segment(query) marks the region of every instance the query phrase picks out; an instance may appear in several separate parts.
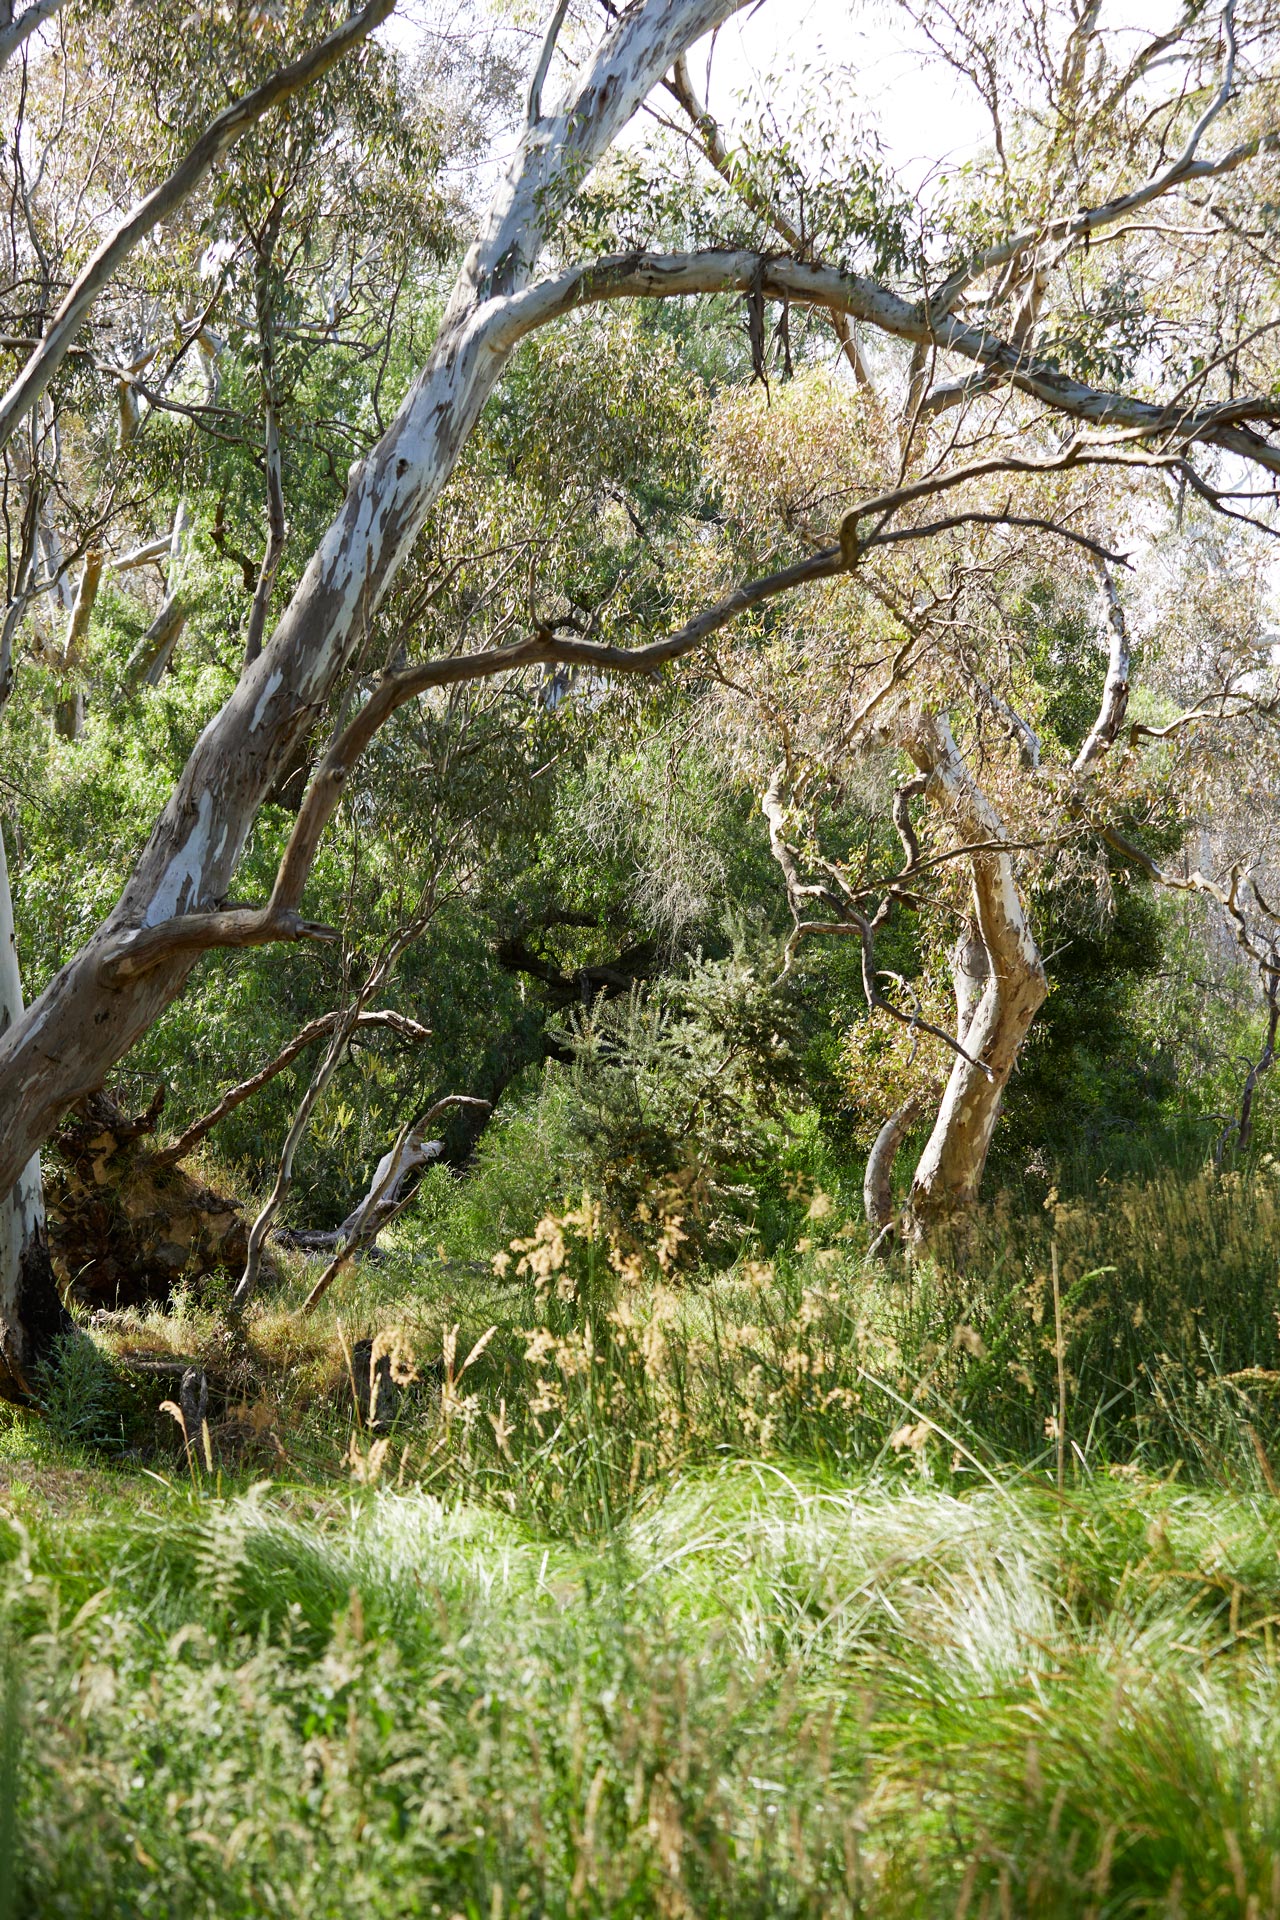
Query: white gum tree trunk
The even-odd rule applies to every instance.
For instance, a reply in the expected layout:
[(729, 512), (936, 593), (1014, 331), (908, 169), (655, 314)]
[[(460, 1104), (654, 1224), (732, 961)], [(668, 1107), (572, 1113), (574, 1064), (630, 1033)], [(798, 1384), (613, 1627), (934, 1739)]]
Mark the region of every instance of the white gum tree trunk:
[[(31, 1156), (0, 1203), (0, 1393), (7, 1397), (29, 1391), (28, 1372), (63, 1320), (48, 1262), (39, 1153)], [(12, 899), (3, 834), (0, 830), (0, 1037), (23, 1013)]]
[(81, 659), (89, 631), (103, 571), (104, 557), (101, 548), (94, 547), (86, 555), (71, 609), (64, 643), (56, 667), (63, 684), (54, 708), (54, 731), (61, 737), (74, 741), (82, 736), (85, 720), (85, 698), (83, 686), (79, 682)]
[[(528, 123), (452, 292), (433, 351), (382, 440), (352, 472), (344, 506), (320, 543), (270, 641), (202, 735), (117, 904), (98, 931), (0, 1040), (0, 1191), (8, 1191), (72, 1102), (95, 1088), (180, 991), (201, 949), (180, 934), (181, 917), (211, 909), (226, 895), (257, 810), (280, 766), (351, 664), (370, 617), (404, 561), (528, 320), (515, 322), (513, 296), (529, 282), (549, 212), (560, 196), (576, 187), (683, 51), (739, 8), (744, 0), (647, 0), (622, 12), (554, 110), (544, 116), (539, 102), (550, 50), (545, 50), (530, 96)], [(107, 967), (137, 929), (167, 930), (144, 972)]]
[(165, 597), (159, 612), (129, 658), (124, 673), (131, 684), (159, 686), (186, 624), (187, 612), (180, 595), (187, 558), (189, 519), (185, 500), (179, 500), (168, 543)]
[[(973, 878), (973, 923), (953, 954), (959, 1040), (970, 1058), (956, 1056), (931, 1134), (916, 1168), (911, 1189), (910, 1212), (913, 1232), (923, 1238), (940, 1221), (962, 1212), (976, 1200), (1006, 1085), (1024, 1041), (1047, 992), (1045, 971), (1016, 882), (1011, 854), (985, 851), (970, 856)], [(928, 780), (927, 795), (943, 810), (961, 844), (999, 842), (1008, 838), (997, 811), (972, 777), (945, 716), (916, 709), (903, 716), (898, 741)]]

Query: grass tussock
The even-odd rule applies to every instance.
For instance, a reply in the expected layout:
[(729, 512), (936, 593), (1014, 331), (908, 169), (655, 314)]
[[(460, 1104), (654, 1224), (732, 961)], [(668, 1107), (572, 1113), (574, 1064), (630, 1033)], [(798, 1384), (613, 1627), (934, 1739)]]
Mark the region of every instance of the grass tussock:
[(317, 1504), (278, 1490), (97, 1515), (68, 1540), (11, 1519), (6, 1531), (5, 1629), (26, 1739), (12, 1771), (26, 1908), (55, 1913), (951, 1914), (955, 1912), (1264, 1914), (1276, 1911), (1278, 1685), (1271, 1626), (1280, 1598), (1280, 1514), (1235, 1496), (1105, 1479), (1058, 1502), (1014, 1485), (957, 1494), (872, 1481), (838, 1489), (756, 1466), (729, 1465), (682, 1482), (603, 1546), (557, 1549), (494, 1511), (388, 1490)]
[[(869, 1270), (839, 1205), (811, 1187), (790, 1246), (719, 1272), (685, 1268), (670, 1210), (624, 1244), (588, 1202), (544, 1216), (491, 1266), (409, 1241), (338, 1282), (319, 1315), (300, 1319), (301, 1269), (234, 1328), (216, 1301), (98, 1318), (50, 1381), (44, 1421), (16, 1415), (0, 1438), (0, 1834), (16, 1911), (74, 1915), (921, 1915), (1280, 1915), (1280, 1546), (1276, 1172), (1112, 1189), (1099, 1204), (995, 1211), (943, 1260)], [(210, 1454), (188, 1460), (160, 1400), (191, 1363), (209, 1376)], [(359, 1367), (385, 1365), (389, 1399), (361, 1390)]]

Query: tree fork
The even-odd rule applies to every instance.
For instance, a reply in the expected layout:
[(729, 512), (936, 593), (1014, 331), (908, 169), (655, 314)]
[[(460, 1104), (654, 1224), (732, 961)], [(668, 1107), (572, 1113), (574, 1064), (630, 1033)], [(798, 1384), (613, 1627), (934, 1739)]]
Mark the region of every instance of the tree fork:
[[(957, 1052), (933, 1129), (914, 1174), (908, 1211), (911, 1234), (923, 1239), (949, 1216), (965, 1211), (976, 1200), (1006, 1086), (1024, 1040), (1048, 990), (1043, 963), (1018, 891), (1010, 851), (984, 851), (971, 855), (976, 936), (961, 942), (955, 960), (958, 1011), (962, 1025), (965, 1055)], [(916, 709), (904, 714), (897, 733), (901, 745), (928, 780), (928, 790), (964, 839), (997, 844), (1005, 838), (1003, 824), (967, 768), (944, 716)]]
[(100, 967), (105, 956), (119, 957), (130, 937), (197, 912), (214, 912), (227, 891), (262, 796), (356, 653), (373, 613), (408, 553), (520, 335), (506, 320), (507, 296), (529, 279), (553, 189), (565, 174), (587, 169), (603, 154), (679, 53), (736, 10), (743, 0), (676, 0), (675, 4), (636, 6), (618, 18), (558, 110), (527, 128), (455, 285), (432, 353), (383, 439), (355, 469), (344, 505), (319, 546), (270, 641), (201, 738), (117, 905), (97, 933), (0, 1044), (0, 1186), (11, 1182), (72, 1103), (95, 1087), (184, 987), (199, 950), (173, 949), (144, 972), (107, 984)]

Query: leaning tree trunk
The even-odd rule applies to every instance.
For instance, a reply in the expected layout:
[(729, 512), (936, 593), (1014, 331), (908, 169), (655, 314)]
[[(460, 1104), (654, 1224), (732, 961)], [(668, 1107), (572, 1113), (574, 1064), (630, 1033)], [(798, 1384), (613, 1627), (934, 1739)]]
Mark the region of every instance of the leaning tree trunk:
[(136, 646), (126, 665), (125, 678), (129, 685), (159, 686), (187, 621), (187, 610), (180, 593), (187, 555), (188, 515), (185, 500), (179, 499), (168, 544), (165, 595), (159, 612)]
[[(0, 1396), (25, 1398), (30, 1388), (29, 1373), (67, 1321), (55, 1287), (48, 1251), (43, 1202), (39, 1153), (31, 1155), (0, 1204)], [(11, 894), (3, 836), (0, 831), (0, 1036), (22, 1014), (22, 1001)]]
[(85, 717), (85, 694), (79, 679), (81, 660), (95, 605), (102, 574), (104, 558), (101, 548), (91, 548), (86, 555), (60, 658), (55, 664), (62, 684), (54, 708), (54, 732), (65, 739), (76, 740), (83, 734)]
[[(740, 0), (649, 0), (621, 11), (556, 108), (544, 113), (540, 99), (552, 50), (549, 38), (531, 88), (525, 129), (451, 295), (430, 357), (381, 441), (351, 471), (344, 506), (316, 550), (269, 643), (200, 737), (120, 899), (103, 925), (0, 1041), (0, 1192), (8, 1189), (72, 1104), (94, 1090), (182, 989), (197, 959), (214, 944), (248, 944), (238, 914), (220, 912), (259, 806), (289, 754), (314, 724), (316, 712), (352, 667), (377, 607), (404, 562), (516, 344), (537, 319), (516, 309), (512, 296), (529, 284), (546, 227), (565, 193), (591, 171), (681, 52), (746, 3)], [(252, 916), (254, 939), (294, 937), (269, 910)]]
[[(944, 1221), (964, 1212), (976, 1200), (1006, 1085), (1022, 1045), (1047, 991), (1045, 972), (1016, 883), (1011, 855), (1003, 851), (972, 854), (974, 924), (953, 955), (960, 1042), (970, 1058), (956, 1057), (931, 1135), (914, 1174), (909, 1209), (913, 1234), (922, 1239)], [(928, 794), (944, 810), (961, 842), (979, 845), (1008, 839), (1000, 817), (967, 768), (945, 716), (917, 710), (906, 716), (898, 738), (919, 769), (928, 776)]]

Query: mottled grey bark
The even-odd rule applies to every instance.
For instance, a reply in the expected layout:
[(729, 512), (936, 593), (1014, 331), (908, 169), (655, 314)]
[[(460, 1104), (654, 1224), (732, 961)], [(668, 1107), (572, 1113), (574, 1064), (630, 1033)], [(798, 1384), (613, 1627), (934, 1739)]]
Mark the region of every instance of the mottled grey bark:
[[(369, 618), (400, 568), (524, 327), (512, 319), (509, 298), (530, 276), (551, 204), (605, 152), (678, 53), (738, 8), (738, 0), (650, 0), (621, 14), (556, 111), (527, 127), (452, 292), (433, 352), (383, 439), (353, 471), (343, 508), (319, 546), (269, 643), (201, 737), (117, 905), (99, 930), (0, 1043), (0, 1183), (10, 1182), (73, 1101), (96, 1086), (180, 990), (207, 940), (192, 918), (213, 913), (228, 891), (254, 817), (275, 773), (351, 663)], [(139, 929), (146, 934), (146, 964), (124, 965), (121, 958)]]
[[(937, 1223), (968, 1208), (976, 1200), (1006, 1085), (1026, 1035), (1047, 991), (1044, 968), (1016, 882), (1011, 852), (972, 853), (974, 929), (959, 944), (953, 959), (960, 1038), (969, 1058), (956, 1055), (932, 1131), (913, 1177), (909, 1210), (915, 1233), (925, 1236)], [(904, 713), (896, 732), (901, 745), (928, 780), (928, 795), (948, 817), (960, 842), (982, 845), (1007, 839), (1001, 818), (973, 778), (955, 742), (946, 716), (915, 708)]]

